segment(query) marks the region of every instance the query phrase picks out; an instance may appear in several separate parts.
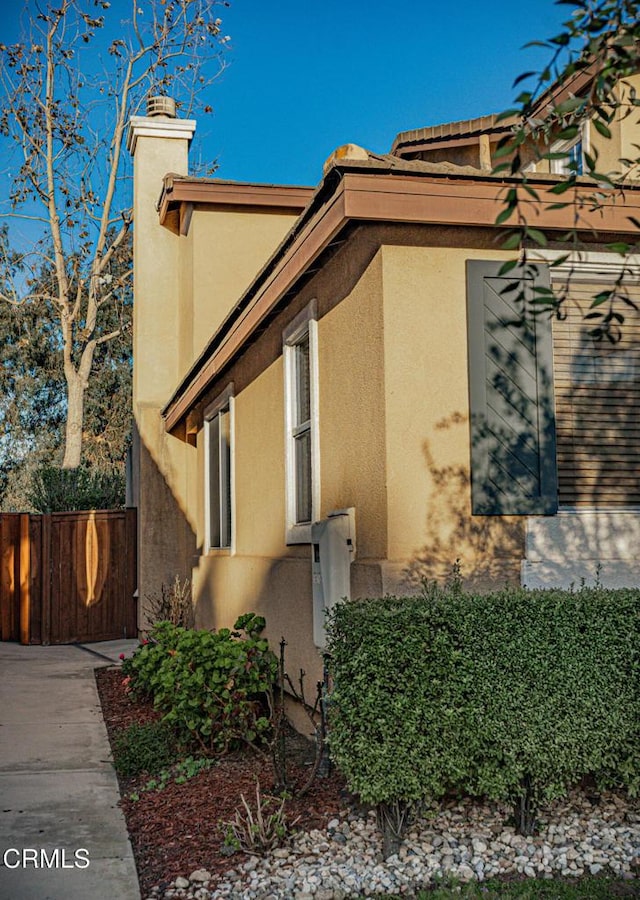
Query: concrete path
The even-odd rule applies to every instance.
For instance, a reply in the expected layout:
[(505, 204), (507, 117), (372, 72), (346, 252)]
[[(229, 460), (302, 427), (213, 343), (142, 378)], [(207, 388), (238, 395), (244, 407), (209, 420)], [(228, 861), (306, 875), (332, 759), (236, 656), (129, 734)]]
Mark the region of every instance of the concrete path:
[(93, 644), (43, 647), (0, 642), (0, 900), (139, 900), (140, 896), (134, 859), (119, 801), (118, 781), (110, 761), (110, 750), (95, 685), (94, 669), (118, 661), (120, 652), (131, 653), (137, 642), (129, 640)]

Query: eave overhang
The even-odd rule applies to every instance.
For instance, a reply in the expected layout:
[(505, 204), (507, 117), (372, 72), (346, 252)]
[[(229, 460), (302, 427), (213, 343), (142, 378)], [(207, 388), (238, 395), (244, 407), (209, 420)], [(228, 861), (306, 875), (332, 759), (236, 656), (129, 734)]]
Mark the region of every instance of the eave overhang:
[[(427, 173), (422, 175), (414, 169), (406, 170), (341, 164), (332, 167), (291, 231), (244, 294), (180, 384), (163, 411), (166, 431), (175, 432), (215, 379), (233, 362), (259, 328), (310, 269), (314, 263), (350, 225), (364, 223), (398, 223), (507, 229), (514, 226), (510, 221), (497, 227), (494, 220), (503, 207), (504, 191), (518, 182), (478, 176)], [(579, 229), (586, 233), (596, 234), (605, 241), (612, 235), (638, 234), (630, 219), (640, 220), (640, 183), (625, 187), (624, 200), (619, 191), (601, 191), (594, 183), (582, 183), (560, 196), (549, 192), (559, 178), (536, 176), (527, 183), (538, 192), (540, 200), (529, 199), (522, 201), (530, 222), (541, 231), (563, 233), (575, 227), (578, 198), (589, 188), (599, 195), (600, 206), (583, 204), (579, 212)], [(559, 199), (570, 205), (562, 209), (552, 209)]]
[(279, 211), (299, 215), (308, 204), (314, 192), (314, 188), (303, 186), (256, 184), (176, 175), (171, 173), (164, 177), (162, 191), (157, 205), (160, 224), (176, 231), (184, 232), (183, 224), (187, 215), (197, 206), (212, 209), (242, 208), (247, 209), (267, 209), (271, 212)]

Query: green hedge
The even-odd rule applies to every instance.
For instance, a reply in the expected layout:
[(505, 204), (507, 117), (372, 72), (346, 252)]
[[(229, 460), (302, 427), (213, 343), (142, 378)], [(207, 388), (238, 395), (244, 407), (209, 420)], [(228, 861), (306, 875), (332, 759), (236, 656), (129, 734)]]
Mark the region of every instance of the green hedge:
[(125, 506), (126, 479), (123, 471), (104, 471), (82, 467), (71, 469), (64, 469), (53, 466), (42, 466), (33, 473), (28, 494), (28, 502), (35, 511), (41, 513), (49, 513), (80, 510), (119, 509)]
[(512, 589), (482, 596), (430, 588), (421, 596), (401, 599), (392, 597), (339, 604), (328, 619), (330, 666), (334, 683), (330, 706), (330, 747), (334, 759), (347, 778), (350, 789), (380, 808), (438, 797), (452, 791), (513, 802), (521, 830), (531, 830), (537, 805), (562, 795), (585, 775), (595, 775), (602, 784), (617, 784), (637, 793), (640, 788), (640, 590), (583, 589), (577, 592)]

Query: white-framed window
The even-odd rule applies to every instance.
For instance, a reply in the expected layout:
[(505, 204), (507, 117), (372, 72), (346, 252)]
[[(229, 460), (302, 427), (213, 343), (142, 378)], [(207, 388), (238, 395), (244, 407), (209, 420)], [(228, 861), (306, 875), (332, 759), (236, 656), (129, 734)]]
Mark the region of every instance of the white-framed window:
[(318, 392), (318, 365), (316, 303), (312, 301), (290, 324), (283, 333), (283, 346), (285, 393), (286, 510), (286, 543), (309, 543), (311, 539), (311, 523), (318, 517), (320, 493), (319, 463)]
[(206, 408), (204, 416), (205, 485), (205, 544), (207, 550), (223, 549), (232, 550), (234, 543), (234, 391), (232, 383)]
[(589, 152), (588, 139), (588, 122), (581, 125), (579, 133), (576, 137), (570, 140), (557, 142), (550, 147), (552, 152), (565, 154), (563, 158), (551, 160), (550, 165), (551, 174), (564, 175), (573, 174), (581, 176), (584, 172), (584, 152)]

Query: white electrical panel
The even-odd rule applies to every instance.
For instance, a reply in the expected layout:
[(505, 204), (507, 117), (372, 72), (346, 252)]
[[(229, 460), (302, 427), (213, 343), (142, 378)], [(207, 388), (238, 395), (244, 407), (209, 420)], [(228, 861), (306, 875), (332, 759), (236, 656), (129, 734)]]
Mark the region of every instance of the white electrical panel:
[(356, 552), (355, 531), (355, 508), (350, 508), (331, 512), (326, 519), (312, 524), (312, 575), (314, 630), (314, 642), (320, 650), (326, 647), (325, 612), (342, 599), (350, 599), (350, 568)]

